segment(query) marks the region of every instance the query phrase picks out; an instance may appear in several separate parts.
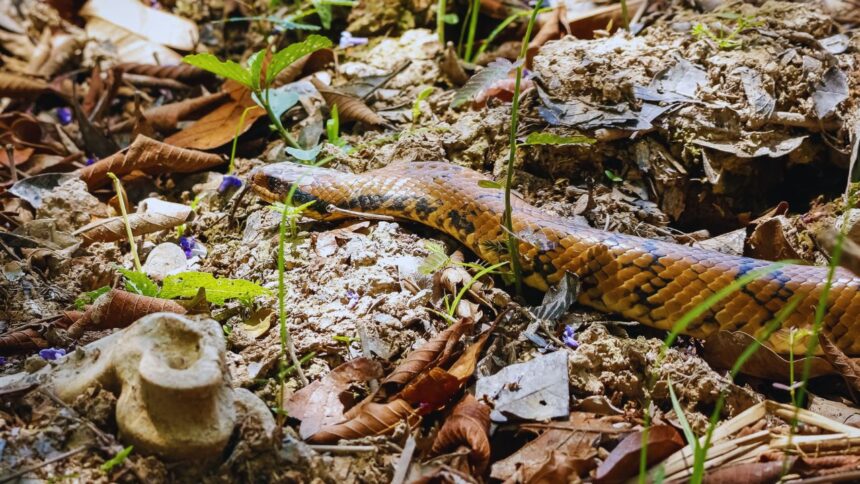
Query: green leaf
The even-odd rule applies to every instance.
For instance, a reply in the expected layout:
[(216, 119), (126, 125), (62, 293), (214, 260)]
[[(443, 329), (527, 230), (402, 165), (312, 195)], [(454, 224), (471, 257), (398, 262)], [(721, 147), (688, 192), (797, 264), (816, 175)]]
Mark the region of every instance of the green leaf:
[(119, 452), (112, 458), (105, 462), (100, 466), (100, 470), (105, 473), (109, 473), (113, 468), (123, 463), (125, 459), (129, 456), (133, 449), (133, 446), (130, 445)]
[(318, 50), (331, 47), (333, 43), (327, 38), (319, 35), (313, 34), (301, 42), (292, 44), (273, 55), (270, 62), (266, 75), (267, 84), (270, 84), (275, 77), (285, 68), (300, 58), (312, 53)]
[(335, 144), (333, 145), (341, 146), (341, 140), (339, 134), (339, 117), (337, 105), (336, 104), (331, 107), (331, 117), (326, 123), (326, 127), (327, 137), (330, 143)]
[(491, 180), (481, 180), (478, 182), (478, 186), (482, 188), (503, 189), (504, 185), (498, 182)]
[(160, 292), (157, 284), (150, 279), (145, 273), (126, 269), (122, 267), (115, 268), (125, 277), (125, 287), (127, 291), (144, 296), (154, 297), (158, 297)]
[(443, 20), (446, 24), (451, 25), (457, 25), (459, 22), (459, 18), (457, 14), (455, 13), (447, 13), (443, 18)]
[(333, 17), (331, 4), (325, 2), (321, 0), (312, 0), (312, 3), (320, 20), (320, 22), (325, 29), (331, 29), (332, 17)]
[(415, 123), (417, 122), (421, 114), (420, 105), (421, 102), (429, 97), (429, 95), (433, 92), (434, 88), (433, 86), (428, 86), (421, 91), (414, 102), (412, 108), (412, 122)]
[(623, 179), (617, 175), (611, 170), (610, 169), (606, 169), (604, 173), (607, 177), (609, 179), (613, 182), (619, 183), (618, 182), (623, 182)]
[(252, 54), (248, 60), (250, 80), (252, 85), (252, 89), (257, 90), (261, 88), (260, 84), (262, 65), (265, 58), (265, 49)]
[(262, 95), (262, 99), (257, 98), (256, 94), (253, 95), (254, 100), (261, 108), (265, 109), (264, 102), (268, 92), (268, 101), (274, 115), (279, 119), (284, 113), (295, 105), (300, 100), (300, 96), (290, 87), (286, 87), (263, 91)]
[(197, 272), (185, 272), (166, 277), (164, 281), (160, 296), (169, 299), (194, 297), (200, 288), (205, 288), (208, 301), (214, 304), (223, 304), (229, 299), (238, 299), (245, 303), (250, 303), (256, 296), (268, 296), (270, 291), (253, 282), (241, 279), (215, 278), (211, 273)]
[(91, 304), (100, 296), (107, 292), (112, 288), (109, 286), (104, 286), (95, 290), (83, 293), (74, 301), (75, 308), (79, 310), (83, 310), (85, 306)]
[(569, 136), (565, 136), (544, 132), (538, 133), (530, 133), (527, 137), (523, 145), (557, 145), (561, 146), (568, 145), (590, 145), (595, 143), (596, 139), (581, 135)]
[(428, 256), (422, 262), (418, 268), (419, 272), (425, 275), (429, 275), (448, 265), (450, 259), (441, 245), (428, 241), (425, 242), (425, 246), (429, 252)]
[(240, 65), (230, 60), (222, 61), (212, 54), (204, 53), (188, 55), (183, 58), (183, 62), (197, 67), (225, 78), (230, 79), (250, 88), (253, 88), (250, 72)]
[(301, 161), (306, 162), (314, 161), (319, 154), (323, 146), (322, 144), (319, 144), (314, 147), (309, 149), (301, 149), (289, 147), (285, 148), (286, 152), (295, 158)]

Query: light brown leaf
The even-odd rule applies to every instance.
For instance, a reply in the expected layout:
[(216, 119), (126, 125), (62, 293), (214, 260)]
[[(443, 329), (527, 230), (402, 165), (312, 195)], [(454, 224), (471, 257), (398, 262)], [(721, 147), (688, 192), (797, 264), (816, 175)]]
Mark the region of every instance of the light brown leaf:
[(217, 155), (194, 150), (184, 149), (143, 136), (138, 136), (125, 152), (118, 152), (78, 171), (79, 176), (86, 182), (90, 189), (97, 188), (109, 180), (107, 173), (112, 172), (118, 176), (128, 174), (135, 170), (139, 170), (152, 174), (165, 172), (170, 173), (188, 173), (203, 170), (223, 163), (223, 158)]
[(470, 448), (469, 461), (476, 473), (481, 475), (489, 462), (490, 456), (489, 428), (490, 418), (490, 408), (477, 400), (472, 394), (467, 394), (454, 408), (451, 414), (446, 420), (436, 437), (433, 444), (432, 451), (437, 454), (452, 450), (463, 444)]
[(324, 84), (313, 76), (310, 81), (322, 96), (329, 107), (337, 105), (338, 113), (341, 121), (359, 121), (372, 126), (385, 126), (389, 124), (386, 121), (370, 108), (360, 99), (340, 92)]
[(5, 354), (34, 350), (48, 347), (48, 343), (40, 333), (36, 329), (30, 328), (24, 328), (26, 329), (16, 330), (0, 335), (0, 353)]
[(139, 295), (117, 289), (113, 289), (97, 298), (94, 302), (76, 322), (69, 327), (68, 332), (70, 337), (77, 338), (87, 331), (126, 327), (144, 315), (160, 312), (171, 312), (179, 314), (186, 314), (186, 309), (175, 301)]
[[(234, 90), (228, 90), (229, 81), (222, 90), (228, 92), (233, 100), (220, 106), (197, 121), (189, 127), (178, 132), (165, 139), (165, 142), (177, 146), (204, 150), (216, 148), (232, 141), (237, 132), (238, 121), (246, 108), (257, 106), (252, 99), (250, 91), (244, 87)], [(245, 117), (243, 125), (238, 131), (240, 135), (244, 133), (260, 118), (266, 115), (265, 110), (257, 107), (248, 111)]]
[(778, 481), (785, 471), (793, 468), (797, 458), (795, 457), (790, 457), (787, 469), (786, 464), (782, 459), (770, 462), (756, 462), (722, 466), (718, 466), (714, 469), (707, 472), (704, 478), (703, 482), (709, 484), (732, 484), (736, 483), (755, 484), (764, 484)]
[[(178, 102), (150, 108), (143, 111), (142, 115), (156, 130), (165, 132), (175, 130), (177, 126), (178, 122), (187, 120), (192, 118), (199, 113), (210, 109), (214, 106), (220, 104), (229, 98), (229, 93), (221, 92), (197, 97)], [(125, 130), (132, 124), (127, 120), (110, 127), (112, 132), (117, 132)]]
[[(153, 207), (141, 213), (128, 214), (128, 223), (131, 228), (132, 233), (136, 236), (174, 228), (187, 222), (193, 211), (188, 206), (169, 202), (157, 201), (157, 203), (149, 203)], [(110, 242), (127, 239), (127, 232), (125, 222), (121, 216), (117, 216), (93, 222), (77, 230), (73, 234), (82, 238), (84, 244), (88, 245), (97, 242)]]
[(446, 48), (443, 59), (440, 64), (440, 69), (445, 76), (455, 87), (459, 87), (463, 85), (468, 81), (469, 77), (462, 66), (461, 62), (452, 42), (448, 42)]
[(381, 435), (389, 433), (395, 429), (397, 425), (404, 421), (410, 426), (414, 426), (420, 421), (420, 417), (408, 403), (400, 398), (385, 404), (369, 403), (363, 405), (362, 410), (356, 417), (346, 422), (324, 428), (309, 438), (307, 442), (317, 444), (325, 444), (334, 443), (342, 439), (353, 439), (375, 435)]
[(349, 361), (339, 366), (323, 377), (298, 391), (283, 406), (291, 417), (301, 420), (300, 433), (301, 437), (305, 439), (315, 434), (324, 428), (344, 422), (344, 403), (341, 397), (354, 382), (365, 382), (381, 376), (382, 370), (379, 364), (368, 358), (361, 357)]
[(826, 336), (822, 334), (819, 337), (819, 344), (825, 358), (836, 370), (843, 378), (852, 391), (853, 395), (860, 395), (860, 365), (846, 355)]
[(256, 339), (265, 334), (271, 326), (271, 322), (275, 311), (267, 307), (261, 307), (252, 313), (248, 320), (244, 321), (240, 324), (240, 329), (250, 337)]
[(49, 88), (48, 84), (40, 80), (10, 73), (0, 72), (0, 97), (21, 98), (28, 98), (33, 97), (44, 92)]
[(463, 319), (441, 332), (408, 355), (382, 383), (386, 387), (392, 388), (406, 384), (423, 371), (432, 365), (444, 365), (446, 359), (453, 351), (454, 345), (459, 341), (460, 337), (471, 325), (472, 321)]
[[(718, 331), (705, 340), (703, 351), (703, 358), (712, 366), (716, 368), (728, 369), (732, 367), (737, 359), (747, 347), (755, 342), (755, 338), (743, 332)], [(761, 346), (745, 363), (741, 369), (741, 373), (770, 380), (789, 381), (790, 362), (766, 346)], [(814, 377), (833, 373), (833, 368), (827, 361), (819, 357), (813, 357), (810, 376)], [(805, 363), (805, 358), (795, 358), (795, 371), (801, 371)]]
[(136, 63), (123, 63), (116, 66), (127, 73), (141, 75), (159, 78), (167, 78), (187, 82), (202, 81), (212, 76), (209, 72), (191, 65), (183, 63), (172, 65), (159, 65)]
[(314, 234), (313, 241), (314, 250), (320, 257), (327, 257), (333, 255), (337, 250), (339, 246), (338, 241), (351, 239), (356, 231), (369, 227), (369, 221), (363, 221), (328, 231)]
[(566, 454), (555, 451), (551, 452), (545, 461), (536, 463), (538, 465), (531, 474), (525, 475), (526, 467), (519, 469), (520, 473), (519, 480), (525, 484), (551, 484), (565, 482), (580, 482), (580, 479), (574, 479), (574, 475), (578, 478), (584, 477), (589, 471), (596, 467), (595, 457), (598, 454), (596, 450), (591, 449), (590, 455), (580, 458), (573, 458)]
[[(628, 436), (618, 444), (604, 461), (597, 469), (594, 482), (602, 483), (625, 480), (638, 474), (640, 456), (643, 440), (642, 432), (638, 431)], [(649, 466), (662, 460), (684, 446), (684, 442), (681, 436), (673, 427), (666, 425), (656, 425), (649, 428), (647, 440), (647, 461)]]
[(301, 57), (279, 73), (275, 78), (272, 87), (278, 87), (292, 82), (301, 77), (307, 76), (319, 71), (335, 61), (335, 55), (333, 49), (321, 49), (302, 57)]

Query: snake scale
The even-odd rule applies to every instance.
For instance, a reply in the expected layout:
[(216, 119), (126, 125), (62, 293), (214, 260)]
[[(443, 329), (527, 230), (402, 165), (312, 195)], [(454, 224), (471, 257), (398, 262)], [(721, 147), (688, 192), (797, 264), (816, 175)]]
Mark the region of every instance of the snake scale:
[[(513, 196), (513, 227), (519, 241), (524, 283), (542, 291), (561, 280), (567, 271), (578, 276), (582, 284), (578, 302), (603, 312), (616, 313), (655, 328), (669, 330), (680, 317), (707, 298), (749, 272), (771, 266), (771, 262), (594, 229), (545, 212)], [(341, 211), (328, 211), (329, 206), (351, 211), (384, 215), (423, 224), (453, 236), (486, 262), (494, 263), (506, 258), (505, 242), (507, 235), (501, 224), (504, 207), (503, 190), (478, 186), (486, 177), (472, 170), (444, 162), (397, 163), (360, 174), (349, 174), (330, 169), (287, 163), (271, 164), (257, 169), (251, 176), (252, 187), (265, 201), (284, 201), (293, 186), (295, 204), (313, 202), (304, 214), (320, 220), (336, 220), (351, 216)], [(767, 342), (777, 352), (788, 353), (788, 328), (811, 328), (816, 307), (826, 283), (827, 267), (801, 265), (784, 265), (767, 272), (720, 301), (686, 327), (684, 333), (702, 339), (720, 329), (757, 335), (790, 300), (799, 299), (798, 305)], [(853, 355), (860, 354), (860, 281), (845, 270), (837, 269), (829, 294), (823, 332), (845, 352)]]

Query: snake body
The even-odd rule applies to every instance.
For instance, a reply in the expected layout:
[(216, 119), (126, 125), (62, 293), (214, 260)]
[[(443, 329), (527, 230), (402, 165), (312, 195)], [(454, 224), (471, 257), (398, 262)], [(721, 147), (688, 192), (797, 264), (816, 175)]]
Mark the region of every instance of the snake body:
[[(616, 313), (652, 327), (668, 330), (686, 313), (748, 272), (773, 266), (771, 262), (594, 229), (545, 212), (516, 197), (513, 201), (513, 228), (519, 242), (524, 283), (541, 290), (559, 282), (567, 272), (577, 275), (581, 282), (580, 303), (603, 312)], [(285, 201), (292, 188), (294, 203), (311, 203), (304, 214), (323, 220), (335, 220), (350, 216), (342, 211), (330, 212), (328, 207), (393, 217), (423, 224), (453, 236), (485, 261), (492, 263), (507, 259), (505, 245), (507, 234), (501, 225), (504, 208), (503, 190), (478, 186), (486, 177), (475, 171), (443, 162), (395, 163), (381, 169), (354, 174), (290, 163), (268, 164), (252, 173), (252, 186), (261, 197), (270, 202)], [(811, 328), (820, 295), (826, 286), (827, 267), (800, 265), (785, 265), (765, 272), (747, 285), (724, 298), (689, 324), (683, 333), (703, 339), (718, 330), (741, 331), (758, 336), (780, 310), (796, 300), (798, 304), (767, 342), (777, 352), (788, 353), (790, 328)], [(860, 354), (860, 281), (845, 270), (837, 269), (829, 291), (822, 331), (847, 354)], [(795, 350), (803, 351), (802, 340), (795, 340)]]

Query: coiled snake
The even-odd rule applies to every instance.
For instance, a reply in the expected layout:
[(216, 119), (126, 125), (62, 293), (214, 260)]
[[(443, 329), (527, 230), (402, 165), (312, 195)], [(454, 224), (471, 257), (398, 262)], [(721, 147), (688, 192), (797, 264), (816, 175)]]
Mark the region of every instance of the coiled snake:
[[(656, 328), (669, 330), (680, 317), (713, 294), (750, 271), (771, 266), (771, 262), (594, 229), (546, 213), (516, 197), (513, 201), (513, 229), (518, 238), (525, 283), (542, 291), (561, 280), (566, 271), (578, 275), (582, 284), (578, 302), (601, 311), (619, 314)], [(443, 162), (395, 163), (384, 168), (355, 175), (329, 169), (286, 163), (263, 166), (252, 173), (252, 186), (261, 197), (270, 202), (284, 201), (294, 184), (294, 203), (314, 202), (304, 214), (320, 220), (336, 220), (350, 216), (341, 211), (329, 212), (329, 206), (352, 211), (384, 215), (424, 224), (453, 236), (487, 262), (494, 263), (506, 258), (505, 242), (507, 235), (501, 224), (504, 207), (503, 190), (478, 186), (486, 177), (472, 170)], [(720, 329), (755, 334), (795, 297), (800, 302), (767, 343), (777, 352), (788, 353), (788, 328), (811, 328), (819, 297), (825, 286), (827, 267), (787, 265), (773, 269), (718, 302), (686, 328), (685, 334), (703, 338)], [(860, 280), (838, 268), (829, 293), (823, 332), (847, 354), (860, 354), (860, 322)]]

